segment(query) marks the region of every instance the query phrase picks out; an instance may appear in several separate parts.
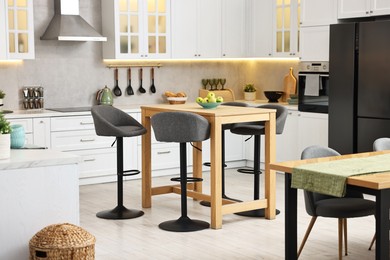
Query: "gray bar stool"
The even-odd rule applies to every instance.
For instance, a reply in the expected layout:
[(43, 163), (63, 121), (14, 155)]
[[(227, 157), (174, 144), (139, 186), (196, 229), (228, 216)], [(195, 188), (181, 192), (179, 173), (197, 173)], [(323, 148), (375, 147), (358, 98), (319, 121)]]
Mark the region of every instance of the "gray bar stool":
[(91, 111), (94, 122), (96, 134), (99, 136), (112, 136), (116, 137), (117, 163), (117, 205), (114, 209), (102, 211), (96, 214), (97, 217), (107, 219), (129, 219), (142, 216), (144, 212), (139, 210), (131, 209), (127, 209), (123, 204), (123, 177), (132, 175), (139, 174), (140, 170), (123, 170), (123, 137), (132, 137), (142, 135), (146, 133), (146, 129), (141, 124), (128, 114), (118, 109), (108, 105), (100, 105), (98, 106), (93, 106)]
[[(225, 167), (228, 167), (225, 163), (225, 130), (227, 130), (231, 129), (234, 124), (224, 124), (222, 127), (221, 139), (222, 147), (222, 158), (222, 170), (221, 174), (222, 182), (222, 197), (223, 199), (227, 199), (235, 201), (239, 201), (239, 200), (231, 198), (226, 195), (225, 188)], [(232, 101), (230, 102), (225, 102), (220, 105), (231, 106), (244, 107), (248, 107), (248, 103)], [(210, 202), (206, 201), (201, 201), (200, 204), (204, 206), (210, 207)], [(203, 165), (210, 167), (210, 162), (205, 162)]]
[[(252, 122), (248, 123), (238, 123), (233, 125), (231, 129), (231, 133), (242, 135), (254, 135), (254, 169), (239, 169), (238, 172), (245, 173), (254, 174), (254, 200), (258, 200), (260, 196), (260, 159), (261, 135), (265, 135), (265, 127), (264, 122)], [(256, 108), (276, 109), (276, 134), (282, 134), (287, 116), (288, 111), (285, 107), (278, 105), (269, 104), (260, 106)], [(236, 213), (238, 215), (246, 216), (251, 217), (264, 217), (265, 213), (264, 209), (258, 209), (254, 210)], [(278, 214), (281, 212), (277, 209), (276, 214)]]
[(187, 165), (186, 146), (187, 142), (199, 142), (208, 139), (210, 135), (210, 126), (208, 121), (203, 117), (194, 113), (184, 112), (163, 112), (155, 115), (151, 118), (151, 122), (155, 135), (157, 141), (164, 142), (173, 142), (180, 143), (180, 178), (171, 178), (172, 181), (180, 181), (181, 189), (181, 217), (176, 220), (165, 221), (158, 226), (164, 230), (178, 232), (183, 232), (196, 231), (209, 228), (209, 223), (203, 221), (190, 219), (187, 215), (187, 182), (193, 182), (202, 181), (203, 179), (199, 178), (187, 177)]

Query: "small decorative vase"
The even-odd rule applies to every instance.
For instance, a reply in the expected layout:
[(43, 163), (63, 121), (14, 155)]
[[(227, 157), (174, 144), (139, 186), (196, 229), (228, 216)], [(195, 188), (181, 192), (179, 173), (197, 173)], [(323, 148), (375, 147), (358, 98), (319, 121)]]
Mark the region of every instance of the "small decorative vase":
[(0, 134), (0, 159), (6, 159), (10, 158), (10, 148), (11, 150), (10, 143), (10, 134)]
[(247, 101), (252, 101), (256, 100), (256, 92), (244, 92), (244, 99)]
[(22, 125), (11, 125), (12, 132), (11, 133), (11, 148), (16, 149), (21, 148), (24, 146), (25, 142), (25, 131)]

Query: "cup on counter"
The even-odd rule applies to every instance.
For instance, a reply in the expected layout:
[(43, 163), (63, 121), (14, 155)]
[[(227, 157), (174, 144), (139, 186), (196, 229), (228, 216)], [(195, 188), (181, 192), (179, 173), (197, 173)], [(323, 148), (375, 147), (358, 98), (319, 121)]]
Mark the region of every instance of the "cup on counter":
[(12, 128), (11, 135), (11, 148), (16, 149), (21, 148), (24, 146), (25, 142), (25, 131), (22, 125), (17, 124), (15, 125), (11, 125), (11, 130)]

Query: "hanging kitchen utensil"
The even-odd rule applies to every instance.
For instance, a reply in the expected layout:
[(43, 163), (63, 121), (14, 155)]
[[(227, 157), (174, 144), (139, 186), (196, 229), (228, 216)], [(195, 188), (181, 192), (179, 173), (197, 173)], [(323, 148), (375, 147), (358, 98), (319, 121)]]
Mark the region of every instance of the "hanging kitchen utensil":
[(156, 93), (156, 88), (154, 84), (154, 69), (152, 66), (151, 71), (151, 81), (150, 92), (152, 93)]
[(115, 96), (121, 96), (122, 94), (122, 92), (120, 88), (119, 89), (118, 80), (118, 70), (117, 67), (114, 71), (115, 85), (114, 89), (113, 90)]
[(130, 95), (134, 95), (134, 93), (133, 89), (131, 85), (131, 68), (128, 68), (128, 85), (126, 89), (127, 94)]
[(138, 91), (141, 93), (146, 93), (146, 91), (143, 87), (142, 84), (143, 70), (141, 67), (139, 70), (139, 77), (140, 85)]

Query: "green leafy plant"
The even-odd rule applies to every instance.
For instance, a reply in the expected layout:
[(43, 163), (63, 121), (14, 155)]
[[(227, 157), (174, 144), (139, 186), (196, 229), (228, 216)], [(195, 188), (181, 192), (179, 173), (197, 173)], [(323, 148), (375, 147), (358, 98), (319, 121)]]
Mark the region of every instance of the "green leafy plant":
[(254, 84), (246, 84), (244, 87), (244, 92), (256, 92), (256, 87), (255, 89)]
[(4, 91), (2, 90), (0, 90), (0, 99), (3, 99), (5, 96), (6, 95)]
[(11, 129), (10, 123), (5, 119), (4, 115), (0, 113), (0, 134), (7, 134), (11, 133), (12, 130)]

